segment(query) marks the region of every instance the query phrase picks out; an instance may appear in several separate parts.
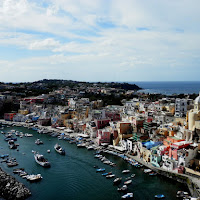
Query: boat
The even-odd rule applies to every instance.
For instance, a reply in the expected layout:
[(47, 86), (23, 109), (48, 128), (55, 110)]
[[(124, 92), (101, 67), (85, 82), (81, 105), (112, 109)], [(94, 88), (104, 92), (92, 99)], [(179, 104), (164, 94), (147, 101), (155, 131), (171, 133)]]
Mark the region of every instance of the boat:
[(49, 150), (48, 148), (47, 153), (50, 153), (50, 149)]
[(112, 175), (111, 174), (113, 173), (111, 172), (105, 172), (107, 173), (103, 173), (102, 176)]
[(111, 175), (106, 175), (106, 178), (111, 178), (115, 177), (115, 174), (109, 174)]
[(60, 145), (56, 144), (54, 146), (55, 151), (62, 155), (65, 155), (65, 151)]
[(154, 176), (158, 174), (155, 172), (150, 172), (149, 175)]
[(123, 183), (126, 185), (128, 185), (132, 183), (132, 180), (128, 180)]
[(32, 137), (34, 135), (32, 134), (25, 133), (25, 137)]
[(8, 167), (13, 167), (18, 165), (19, 164), (15, 161), (10, 161), (6, 163)]
[(15, 168), (17, 169), (13, 169), (13, 173), (16, 174), (18, 174), (24, 171), (24, 168)]
[(36, 139), (35, 142), (35, 144), (39, 145), (44, 143), (39, 139)]
[(34, 175), (32, 174), (33, 175), (28, 175), (27, 174), (26, 179), (32, 182), (35, 181), (41, 180), (43, 177), (42, 178), (41, 174)]
[(144, 169), (144, 173), (149, 173), (153, 171), (150, 169)]
[(128, 199), (133, 198), (133, 193), (128, 193), (122, 196), (120, 197), (123, 199)]
[(135, 176), (135, 174), (131, 174), (131, 178), (134, 178)]
[(131, 171), (129, 170), (123, 170), (122, 173), (125, 173), (123, 174), (128, 173)]
[(124, 185), (116, 190), (120, 191), (126, 191), (128, 189), (127, 185)]
[(50, 167), (50, 162), (49, 162), (45, 159), (43, 155), (35, 152), (34, 155), (35, 161), (40, 165), (44, 167)]
[(188, 192), (182, 191), (178, 191), (176, 195), (177, 198), (182, 198), (189, 195)]
[(122, 179), (122, 178), (117, 177), (117, 178), (114, 179), (113, 184), (116, 185), (120, 183)]
[(164, 199), (166, 197), (162, 194), (158, 194), (154, 196), (156, 197), (154, 198), (159, 199)]
[(95, 170), (97, 171), (95, 172), (101, 172), (105, 171), (105, 168), (100, 168)]

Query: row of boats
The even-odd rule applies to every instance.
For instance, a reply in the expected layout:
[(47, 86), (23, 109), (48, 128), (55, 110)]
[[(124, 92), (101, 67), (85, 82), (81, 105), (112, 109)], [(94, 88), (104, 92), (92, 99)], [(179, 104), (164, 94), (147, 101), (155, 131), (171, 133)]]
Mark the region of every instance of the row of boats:
[[(125, 179), (127, 180), (123, 182), (123, 186), (122, 187), (118, 187), (117, 190), (120, 192), (126, 192), (128, 189), (128, 184), (129, 186), (132, 182), (132, 178), (136, 177), (135, 176), (135, 174), (133, 174), (129, 177)], [(103, 172), (105, 173), (102, 173), (102, 176), (104, 176), (108, 179), (114, 178), (115, 176), (116, 175), (111, 172), (105, 172), (105, 169), (106, 168), (98, 168), (97, 167), (96, 172)], [(122, 199), (128, 199), (133, 198), (133, 193), (129, 192), (121, 196)], [(116, 177), (113, 181), (113, 185), (119, 185), (122, 181), (122, 177)], [(130, 173), (130, 170), (123, 170), (122, 173), (125, 174)], [(98, 166), (94, 166), (95, 168)]]
[(14, 169), (13, 172), (14, 174), (18, 174), (20, 177), (25, 178), (29, 181), (32, 182), (38, 181), (42, 179), (43, 178), (41, 174), (29, 174), (26, 172), (25, 172), (23, 168), (18, 168), (20, 169)]

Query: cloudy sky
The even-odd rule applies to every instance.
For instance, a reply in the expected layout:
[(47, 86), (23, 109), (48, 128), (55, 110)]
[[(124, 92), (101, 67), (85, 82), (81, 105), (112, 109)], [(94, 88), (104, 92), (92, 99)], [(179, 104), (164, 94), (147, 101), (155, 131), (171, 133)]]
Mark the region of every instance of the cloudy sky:
[(66, 79), (88, 81), (191, 81), (200, 80), (200, 1), (198, 0), (0, 0), (0, 81), (10, 82), (29, 81), (33, 81), (47, 78)]

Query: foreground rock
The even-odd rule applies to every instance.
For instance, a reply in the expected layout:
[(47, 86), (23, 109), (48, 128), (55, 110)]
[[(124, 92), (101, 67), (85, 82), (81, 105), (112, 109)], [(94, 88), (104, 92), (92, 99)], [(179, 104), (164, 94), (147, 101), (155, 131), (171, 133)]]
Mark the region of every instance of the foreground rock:
[(0, 168), (0, 197), (1, 197), (7, 200), (23, 200), (30, 196), (31, 194), (30, 190), (26, 188), (23, 184), (19, 182), (13, 177), (6, 173)]

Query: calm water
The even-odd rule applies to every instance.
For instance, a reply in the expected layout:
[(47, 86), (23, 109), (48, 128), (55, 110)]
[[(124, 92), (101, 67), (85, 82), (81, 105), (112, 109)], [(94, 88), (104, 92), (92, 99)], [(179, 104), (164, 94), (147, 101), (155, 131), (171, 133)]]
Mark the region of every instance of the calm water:
[(142, 92), (149, 93), (159, 93), (168, 95), (175, 94), (175, 93), (178, 94), (184, 93), (185, 94), (190, 94), (194, 93), (198, 94), (200, 91), (200, 81), (194, 81), (187, 82), (182, 81), (178, 82), (131, 82), (134, 83), (140, 87), (144, 89), (145, 90), (141, 90)]
[[(106, 157), (118, 165), (115, 167), (111, 167), (102, 163), (97, 159), (94, 158), (94, 151), (89, 151), (86, 149), (79, 149), (73, 144), (53, 138), (47, 135), (38, 134), (36, 131), (31, 130), (21, 127), (11, 127), (9, 128), (5, 128), (5, 132), (12, 129), (18, 130), (24, 133), (30, 132), (35, 135), (32, 137), (28, 137), (18, 138), (19, 147), (19, 151), (9, 149), (7, 144), (4, 140), (4, 135), (0, 134), (0, 154), (5, 154), (7, 153), (11, 156), (16, 158), (19, 164), (19, 165), (14, 168), (24, 168), (29, 174), (33, 173), (34, 174), (41, 173), (44, 179), (36, 183), (30, 183), (18, 176), (12, 173), (13, 168), (12, 168), (8, 168), (5, 163), (0, 163), (0, 166), (7, 172), (15, 176), (18, 180), (22, 182), (32, 191), (32, 195), (28, 200), (52, 200), (56, 199), (63, 200), (114, 200), (121, 199), (121, 194), (117, 191), (117, 187), (112, 185), (112, 180), (107, 179), (100, 174), (102, 173), (97, 173), (93, 167), (94, 165), (98, 165), (100, 167), (105, 167), (107, 172), (111, 171), (118, 176), (122, 176), (124, 181), (128, 175), (122, 175), (121, 171), (124, 169), (130, 169), (132, 174), (133, 173), (137, 174), (133, 180), (133, 184), (129, 186), (129, 192), (134, 192), (134, 200), (153, 200), (155, 194), (164, 194), (168, 200), (175, 200), (176, 192), (179, 190), (187, 190), (185, 186), (181, 184), (166, 178), (158, 176), (150, 176), (143, 173), (142, 169), (138, 169), (128, 164), (120, 158), (112, 155), (106, 154)], [(43, 154), (51, 163), (51, 168), (44, 168), (38, 165), (34, 160), (32, 150), (35, 150)], [(65, 148), (66, 152), (65, 156), (60, 155), (52, 148), (57, 142)], [(43, 145), (36, 145), (34, 142), (36, 138), (40, 138), (44, 143)], [(51, 149), (51, 154), (47, 153), (47, 149)]]

